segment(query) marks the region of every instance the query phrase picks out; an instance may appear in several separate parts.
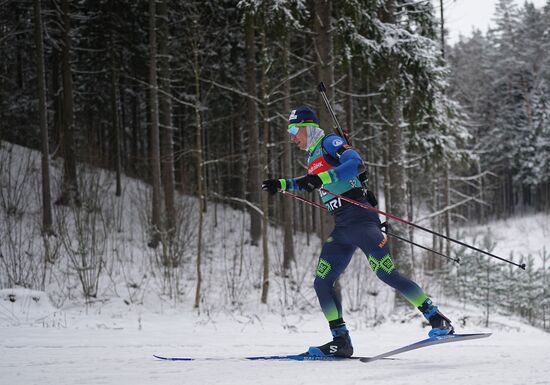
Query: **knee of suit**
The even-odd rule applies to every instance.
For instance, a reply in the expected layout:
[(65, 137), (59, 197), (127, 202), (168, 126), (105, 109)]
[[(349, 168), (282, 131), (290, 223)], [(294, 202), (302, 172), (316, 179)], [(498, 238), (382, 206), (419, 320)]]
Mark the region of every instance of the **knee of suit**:
[(391, 287), (397, 290), (405, 295), (411, 291), (415, 291), (417, 287), (413, 282), (403, 276), (395, 269), (388, 273), (382, 270), (378, 270), (376, 274), (378, 278)]
[(382, 281), (387, 284), (391, 286), (391, 285), (396, 279), (394, 278), (399, 275), (397, 271), (397, 270), (394, 269), (391, 273), (389, 273), (381, 269), (376, 272), (376, 276)]

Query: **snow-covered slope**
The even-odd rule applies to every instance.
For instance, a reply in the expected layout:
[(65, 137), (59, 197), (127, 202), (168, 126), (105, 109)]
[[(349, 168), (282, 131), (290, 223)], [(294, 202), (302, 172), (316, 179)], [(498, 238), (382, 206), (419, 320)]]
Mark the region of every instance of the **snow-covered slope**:
[[(237, 385), (328, 384), (334, 383), (349, 384), (413, 385), (440, 384), (450, 385), (527, 384), (550, 384), (550, 335), (506, 318), (496, 318), (492, 326), (493, 336), (487, 339), (430, 347), (396, 356), (397, 360), (365, 364), (358, 362), (329, 362), (243, 361), (234, 358), (253, 355), (273, 355), (303, 352), (309, 345), (326, 342), (328, 335), (324, 319), (318, 314), (290, 314), (285, 317), (259, 309), (254, 315), (220, 314), (214, 319), (207, 314), (198, 315), (191, 311), (151, 311), (126, 305), (120, 300), (113, 299), (104, 304), (64, 311), (64, 324), (9, 327), (0, 326), (0, 383), (17, 385), (46, 384), (64, 385), (115, 384), (119, 385), (158, 384), (233, 384)], [(419, 317), (405, 323), (389, 321), (375, 328), (351, 327), (356, 355), (373, 355), (425, 337)], [(170, 362), (154, 360), (153, 354), (203, 358), (225, 358), (220, 361)], [(473, 312), (449, 306), (451, 316)], [(463, 331), (484, 330), (478, 326), (458, 327)], [(2, 310), (7, 306), (3, 298)]]
[[(97, 185), (113, 230), (105, 238), (105, 263), (97, 298), (85, 305), (74, 268), (61, 250), (44, 275), (45, 292), (7, 287), (0, 291), (0, 384), (274, 384), (364, 383), (383, 384), (550, 384), (550, 336), (519, 321), (493, 313), (486, 329), (481, 309), (463, 306), (458, 299), (439, 298), (438, 302), (461, 332), (491, 330), (494, 334), (490, 339), (431, 347), (402, 355), (398, 360), (364, 364), (357, 362), (253, 362), (231, 359), (219, 361), (173, 362), (155, 361), (153, 354), (219, 358), (297, 353), (327, 341), (329, 333), (312, 288), (313, 275), (321, 242), (312, 236), (308, 245), (305, 235), (297, 233), (296, 246), (298, 257), (289, 280), (279, 275), (282, 257), (280, 229), (270, 228), (271, 283), (268, 304), (260, 305), (262, 249), (245, 242), (249, 216), (226, 205), (209, 206), (205, 228), (206, 246), (203, 263), (203, 295), (199, 312), (192, 307), (195, 287), (194, 242), (190, 241), (179, 265), (168, 283), (155, 261), (159, 254), (147, 247), (146, 225), (148, 187), (140, 182), (125, 177), (123, 197), (114, 199), (113, 175), (100, 171), (88, 179)], [(416, 310), (392, 314), (393, 292), (376, 279), (362, 255), (358, 252), (343, 279), (344, 306), (357, 355), (373, 355), (425, 337), (427, 330)], [(20, 195), (26, 200), (13, 224), (25, 240), (27, 268), (39, 268), (42, 264), (42, 241), (36, 228), (39, 221), (39, 156), (18, 146), (9, 147), (13, 150), (10, 168), (2, 168), (2, 179), (9, 170), (12, 185), (21, 181)], [(548, 237), (549, 215), (538, 214), (489, 224), (498, 246), (495, 252), (536, 253)], [(180, 207), (186, 209), (185, 216), (192, 225), (196, 204), (192, 197), (179, 197)], [(61, 166), (52, 163), (53, 188), (59, 185)], [(67, 210), (56, 207), (56, 217), (72, 218)], [(487, 228), (467, 229), (469, 238)], [(2, 160), (7, 162), (6, 145), (1, 143)], [(520, 242), (513, 233), (530, 234)], [(5, 222), (0, 224), (0, 230), (7, 231)], [(20, 179), (28, 172), (28, 179)]]
[(531, 255), (534, 259), (534, 265), (540, 267), (542, 263), (540, 258), (542, 253), (550, 254), (550, 215), (543, 213), (527, 213), (519, 212), (516, 216), (506, 219), (493, 221), (486, 225), (482, 226), (475, 226), (467, 229), (466, 234), (469, 238), (473, 238), (477, 234), (488, 232), (492, 235), (492, 238), (495, 243), (494, 253), (505, 258), (515, 257), (516, 262), (519, 258)]

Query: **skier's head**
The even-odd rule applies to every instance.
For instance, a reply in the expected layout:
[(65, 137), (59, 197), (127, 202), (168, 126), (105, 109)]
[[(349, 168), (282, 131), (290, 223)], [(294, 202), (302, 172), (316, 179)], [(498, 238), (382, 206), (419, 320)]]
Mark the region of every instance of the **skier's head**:
[(288, 131), (291, 136), (291, 140), (298, 145), (301, 150), (306, 150), (320, 137), (325, 134), (319, 126), (319, 120), (314, 110), (307, 106), (301, 106), (291, 111), (289, 118)]

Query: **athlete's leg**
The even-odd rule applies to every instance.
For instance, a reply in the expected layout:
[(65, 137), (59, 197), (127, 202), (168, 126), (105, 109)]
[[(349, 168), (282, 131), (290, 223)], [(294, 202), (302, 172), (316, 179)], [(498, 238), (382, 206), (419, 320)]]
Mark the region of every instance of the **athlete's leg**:
[(359, 246), (368, 258), (369, 264), (379, 279), (395, 289), (409, 301), (414, 307), (420, 307), (428, 297), (425, 293), (415, 282), (399, 273), (394, 263), (386, 240), (375, 222), (364, 227), (366, 234), (359, 238)]
[(437, 307), (433, 305), (431, 300), (421, 288), (412, 280), (400, 274), (396, 268), (391, 256), (387, 242), (376, 222), (365, 226), (365, 234), (361, 237), (355, 235), (358, 240), (358, 245), (365, 254), (371, 267), (376, 274), (378, 278), (395, 289), (408, 300), (411, 304), (419, 309), (430, 323), (432, 328), (428, 335), (441, 335), (453, 333), (454, 329), (451, 324), (450, 320), (440, 313)]
[(331, 235), (324, 244), (319, 260), (314, 281), (314, 286), (321, 308), (328, 322), (335, 321), (342, 318), (342, 311), (341, 300), (338, 296), (334, 288), (335, 282), (348, 265), (356, 248), (355, 246), (344, 243), (338, 239), (336, 230)]
[(346, 243), (339, 237), (339, 231), (335, 229), (324, 245), (319, 259), (314, 286), (320, 305), (329, 325), (333, 338), (333, 340), (324, 345), (309, 348), (308, 354), (315, 356), (321, 356), (332, 355), (348, 357), (353, 354), (353, 348), (348, 330), (343, 319), (341, 301), (334, 288), (336, 280), (349, 264), (356, 247)]

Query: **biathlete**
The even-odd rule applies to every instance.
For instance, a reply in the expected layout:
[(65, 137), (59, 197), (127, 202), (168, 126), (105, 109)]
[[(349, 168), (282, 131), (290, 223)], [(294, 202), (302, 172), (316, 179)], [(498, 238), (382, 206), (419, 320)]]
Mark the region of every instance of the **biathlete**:
[[(396, 268), (386, 241), (380, 229), (381, 224), (377, 213), (359, 207), (330, 194), (321, 192), (321, 198), (323, 203), (334, 217), (335, 227), (324, 244), (319, 259), (315, 275), (314, 286), (321, 308), (327, 320), (332, 334), (333, 340), (323, 345), (309, 348), (307, 354), (314, 356), (335, 356), (350, 357), (353, 353), (352, 342), (343, 317), (341, 302), (334, 289), (334, 283), (347, 267), (357, 247), (363, 251), (377, 277), (403, 295), (411, 304), (419, 309), (432, 326), (428, 336), (452, 334), (454, 330), (450, 320), (442, 314), (425, 293), (416, 283), (400, 274)], [(262, 189), (274, 195), (279, 190), (303, 190), (310, 192), (322, 187), (328, 191), (344, 196), (370, 206), (377, 205), (367, 195), (362, 185), (361, 174), (363, 167), (363, 160), (356, 150), (349, 146), (343, 138), (334, 134), (326, 135), (320, 127), (318, 118), (314, 110), (305, 105), (292, 111), (289, 118), (288, 131), (292, 140), (300, 149), (308, 152), (307, 168), (308, 172), (305, 176), (289, 179), (268, 179), (263, 182)]]

